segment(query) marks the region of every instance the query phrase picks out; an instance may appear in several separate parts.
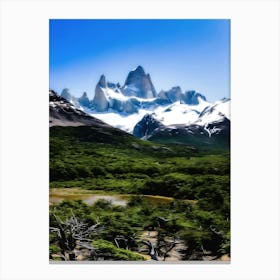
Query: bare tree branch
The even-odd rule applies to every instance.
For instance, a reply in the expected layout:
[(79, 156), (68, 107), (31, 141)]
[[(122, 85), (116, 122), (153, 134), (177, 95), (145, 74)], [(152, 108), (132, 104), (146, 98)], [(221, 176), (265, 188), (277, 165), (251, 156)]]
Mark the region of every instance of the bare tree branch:
[[(79, 243), (79, 247), (83, 247), (91, 251), (95, 251), (95, 248), (90, 244), (92, 241), (91, 235), (96, 232), (99, 225), (99, 221), (95, 224), (90, 226), (82, 220), (78, 220), (74, 214), (71, 209), (72, 216), (63, 221), (56, 215), (52, 213), (57, 223), (57, 227), (50, 227), (50, 231), (56, 234), (58, 244), (61, 250), (62, 260), (75, 260), (76, 254), (74, 250)], [(91, 256), (96, 255), (96, 252), (91, 252)]]

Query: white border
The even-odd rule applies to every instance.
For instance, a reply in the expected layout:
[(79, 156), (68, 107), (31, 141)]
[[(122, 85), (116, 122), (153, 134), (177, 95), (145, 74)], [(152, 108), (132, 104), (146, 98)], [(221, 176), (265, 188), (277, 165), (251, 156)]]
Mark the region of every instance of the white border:
[[(6, 279), (120, 279), (124, 280), (139, 279), (279, 279), (279, 174), (279, 48), (279, 2), (271, 0), (255, 1), (210, 1), (178, 1), (51, 1), (1, 0), (1, 178), (1, 210), (0, 279)], [(231, 75), (232, 121), (232, 260), (228, 265), (207, 264), (203, 265), (105, 265), (49, 265), (48, 260), (48, 85), (48, 18), (231, 18), (231, 40), (232, 52)]]

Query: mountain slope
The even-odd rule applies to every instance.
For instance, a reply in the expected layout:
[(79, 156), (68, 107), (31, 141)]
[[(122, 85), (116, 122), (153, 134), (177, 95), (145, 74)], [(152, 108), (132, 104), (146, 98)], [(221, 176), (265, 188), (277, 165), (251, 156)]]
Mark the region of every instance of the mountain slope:
[[(185, 144), (203, 147), (210, 147), (215, 148), (228, 149), (230, 145), (230, 113), (229, 115), (230, 100), (226, 99), (206, 107), (200, 114), (197, 119), (193, 122), (182, 124), (175, 123), (171, 125), (164, 126), (162, 122), (160, 125), (155, 126), (153, 122), (148, 122), (147, 115), (139, 122), (134, 126), (138, 128), (137, 133), (133, 132), (134, 136), (143, 135), (139, 137), (144, 137), (149, 140), (164, 143), (170, 143)], [(138, 132), (141, 126), (142, 130), (142, 134)], [(156, 114), (153, 114), (153, 119), (154, 117)]]
[(226, 120), (223, 122), (215, 122), (210, 124), (206, 128), (202, 126), (193, 124), (191, 125), (179, 125), (171, 127), (167, 127), (164, 129), (159, 129), (154, 131), (148, 138), (148, 140), (160, 143), (164, 143), (185, 144), (195, 146), (195, 147), (228, 150), (230, 147), (230, 121)]
[(195, 123), (199, 124), (200, 125), (204, 125), (208, 123), (218, 122), (223, 120), (226, 119), (230, 120), (230, 100), (228, 99), (224, 99), (217, 102), (211, 106), (206, 107), (200, 114), (198, 119)]
[(164, 129), (164, 125), (160, 122), (154, 118), (152, 114), (146, 114), (141, 121), (136, 124), (133, 130), (133, 135), (139, 138), (144, 138), (146, 139), (154, 130), (159, 129)]
[(110, 126), (78, 109), (72, 104), (62, 97), (58, 96), (54, 91), (50, 90), (49, 93), (49, 123), (50, 127), (55, 126), (85, 126), (83, 125), (89, 126), (106, 127), (110, 127)]

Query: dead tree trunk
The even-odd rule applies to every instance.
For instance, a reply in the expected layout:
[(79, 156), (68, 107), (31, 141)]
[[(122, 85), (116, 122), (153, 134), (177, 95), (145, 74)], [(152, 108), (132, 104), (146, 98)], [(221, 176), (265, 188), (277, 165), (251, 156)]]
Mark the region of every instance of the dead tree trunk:
[(158, 261), (158, 254), (157, 249), (155, 245), (156, 244), (151, 243), (150, 241), (142, 240), (141, 242), (144, 244), (148, 246), (148, 252), (151, 257), (152, 260)]
[[(78, 244), (84, 247), (86, 246), (88, 250), (95, 251), (95, 248), (92, 247), (90, 243), (92, 242), (91, 235), (97, 231), (97, 227), (99, 226), (99, 222), (91, 226), (84, 222), (77, 219), (74, 214), (69, 218), (63, 221), (58, 217), (54, 214), (53, 214), (56, 223), (56, 227), (50, 227), (51, 232), (55, 233), (57, 240), (57, 242), (61, 250), (62, 259), (72, 261), (76, 259), (76, 254), (74, 250)], [(91, 254), (95, 254), (93, 251)]]

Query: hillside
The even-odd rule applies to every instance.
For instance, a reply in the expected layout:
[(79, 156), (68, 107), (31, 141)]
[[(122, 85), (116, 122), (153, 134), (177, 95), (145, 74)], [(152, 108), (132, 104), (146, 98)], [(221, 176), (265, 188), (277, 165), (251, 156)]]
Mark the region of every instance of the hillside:
[[(85, 219), (90, 225), (98, 219), (103, 229), (94, 238), (94, 243), (102, 253), (97, 260), (104, 260), (103, 253), (107, 252), (106, 260), (136, 260), (140, 258), (138, 246), (149, 239), (148, 237), (143, 239), (143, 235), (149, 228), (166, 247), (170, 245), (170, 239), (175, 238), (179, 243), (169, 252), (170, 260), (179, 254), (180, 258), (174, 260), (211, 260), (229, 252), (229, 154), (206, 154), (186, 145), (163, 145), (137, 139), (131, 135), (113, 128), (99, 128), (87, 126), (77, 127), (50, 127), (50, 187), (54, 189), (81, 189), (104, 195), (113, 195), (122, 194), (127, 196), (129, 202), (124, 206), (117, 206), (105, 201), (89, 205), (81, 201), (76, 203), (74, 199), (51, 206), (50, 210), (62, 219), (70, 218), (73, 212), (79, 219)], [(133, 237), (138, 245), (122, 245), (119, 247), (126, 249), (121, 257), (115, 252), (118, 248), (115, 241), (118, 236), (122, 236), (126, 240)], [(50, 240), (54, 252), (59, 251), (54, 236)], [(157, 260), (163, 260), (164, 249), (158, 253)], [(159, 221), (161, 217), (167, 221), (159, 226)], [(154, 196), (152, 202), (144, 198), (147, 196)], [(144, 256), (151, 256), (148, 249)], [(55, 221), (51, 217), (51, 224), (56, 225)], [(167, 199), (157, 200), (159, 196)], [(183, 252), (178, 253), (179, 247)], [(51, 257), (57, 259), (56, 254)], [(203, 246), (203, 252), (199, 246)]]

